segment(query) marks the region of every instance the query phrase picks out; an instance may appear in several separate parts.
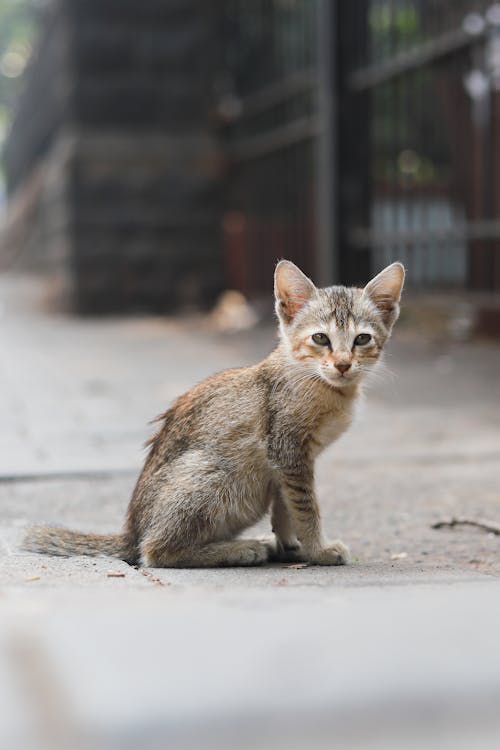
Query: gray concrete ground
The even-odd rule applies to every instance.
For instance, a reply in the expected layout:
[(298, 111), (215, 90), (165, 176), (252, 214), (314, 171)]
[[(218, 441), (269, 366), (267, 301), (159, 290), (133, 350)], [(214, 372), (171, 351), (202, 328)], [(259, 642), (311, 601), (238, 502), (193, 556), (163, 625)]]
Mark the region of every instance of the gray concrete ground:
[(318, 461), (318, 487), (327, 530), (350, 544), (355, 563), (344, 569), (279, 566), (248, 570), (137, 570), (112, 559), (54, 559), (19, 552), (18, 543), (24, 526), (35, 521), (60, 522), (80, 529), (113, 530), (119, 527), (144, 453), (141, 446), (151, 429), (146, 423), (189, 385), (215, 370), (256, 361), (272, 348), (274, 332), (268, 326), (240, 334), (216, 334), (199, 318), (172, 320), (153, 318), (79, 320), (43, 312), (43, 289), (29, 280), (4, 277), (0, 279), (0, 689), (0, 742), (2, 747), (327, 747), (497, 747), (500, 740), (500, 538), (470, 527), (433, 531), (432, 522), (459, 514), (500, 520), (500, 349), (485, 343), (457, 343), (442, 330), (423, 338), (403, 322), (390, 345), (386, 371), (379, 374), (354, 429)]

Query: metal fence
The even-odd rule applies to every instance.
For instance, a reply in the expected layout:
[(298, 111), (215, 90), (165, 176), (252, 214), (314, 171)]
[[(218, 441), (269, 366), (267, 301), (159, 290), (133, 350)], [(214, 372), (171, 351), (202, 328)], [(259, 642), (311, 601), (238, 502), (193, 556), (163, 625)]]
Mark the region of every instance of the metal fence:
[(315, 188), (316, 173), (315, 150), (318, 131), (317, 96), (317, 1), (301, 2), (285, 2), (278, 0), (229, 0), (224, 3), (221, 24), (223, 42), (218, 98), (218, 113), (226, 158), (224, 241), (229, 283), (251, 294), (268, 288), (274, 264), (278, 258), (287, 257), (297, 261), (308, 273), (315, 274), (317, 207)]
[(224, 41), (218, 97), (221, 132), (227, 155), (225, 245), (232, 281), (249, 292), (261, 289), (276, 257), (290, 257), (321, 278), (332, 277), (351, 283), (398, 257), (408, 266), (410, 284), (500, 290), (500, 4), (475, 0), (253, 0), (227, 0), (222, 4), (221, 27)]
[[(368, 146), (370, 157), (368, 172), (370, 191), (368, 219), (365, 225), (350, 225), (346, 241), (352, 253), (368, 248), (375, 267), (398, 257), (409, 267), (411, 283), (500, 289), (500, 3), (468, 0), (370, 1), (352, 3), (354, 11), (349, 39), (368, 38), (369, 44), (352, 44), (346, 66), (345, 97), (365, 99), (369, 113)], [(361, 36), (355, 29), (363, 27)]]

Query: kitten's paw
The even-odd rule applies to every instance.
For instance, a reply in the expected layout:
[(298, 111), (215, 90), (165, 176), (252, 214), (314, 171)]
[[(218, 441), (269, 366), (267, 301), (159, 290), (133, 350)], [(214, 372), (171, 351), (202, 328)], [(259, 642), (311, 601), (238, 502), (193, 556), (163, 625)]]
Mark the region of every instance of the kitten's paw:
[(314, 564), (321, 565), (335, 566), (348, 564), (350, 561), (350, 555), (348, 547), (344, 543), (339, 540), (335, 540), (312, 555), (309, 561)]
[(297, 539), (293, 539), (285, 541), (278, 539), (274, 534), (271, 536), (262, 538), (262, 542), (267, 548), (269, 556), (269, 561), (274, 562), (296, 562), (302, 560), (301, 553), (301, 546)]
[(234, 558), (234, 563), (240, 565), (256, 565), (264, 563), (269, 560), (269, 551), (266, 545), (259, 541), (255, 540), (241, 540), (240, 542), (236, 542), (233, 552)]

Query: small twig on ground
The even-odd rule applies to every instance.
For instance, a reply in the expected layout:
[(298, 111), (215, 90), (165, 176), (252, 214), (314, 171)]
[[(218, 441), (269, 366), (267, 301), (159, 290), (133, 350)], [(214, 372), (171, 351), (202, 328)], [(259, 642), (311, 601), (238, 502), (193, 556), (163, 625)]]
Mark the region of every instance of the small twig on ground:
[(468, 525), (480, 528), (488, 532), (496, 535), (500, 535), (500, 524), (492, 521), (481, 519), (473, 519), (465, 517), (453, 517), (449, 520), (441, 520), (431, 525), (431, 528), (438, 529), (446, 527), (452, 527), (460, 525)]

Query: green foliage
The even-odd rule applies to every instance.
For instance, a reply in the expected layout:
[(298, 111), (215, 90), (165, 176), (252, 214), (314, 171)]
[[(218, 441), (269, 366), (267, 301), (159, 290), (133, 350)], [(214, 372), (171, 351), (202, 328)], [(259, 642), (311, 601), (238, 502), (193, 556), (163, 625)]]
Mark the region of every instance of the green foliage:
[(9, 127), (11, 112), (22, 86), (22, 73), (31, 53), (36, 24), (34, 9), (37, 0), (0, 0), (0, 151)]
[(422, 40), (422, 34), (419, 15), (414, 1), (408, 0), (397, 5), (389, 1), (372, 3), (369, 13), (368, 20), (370, 32), (372, 55), (373, 60), (378, 60), (388, 55), (407, 49)]
[(33, 0), (0, 0), (0, 123), (6, 116), (6, 112), (13, 104), (19, 92), (22, 81), (22, 72), (30, 54), (35, 26), (35, 20), (33, 10)]

